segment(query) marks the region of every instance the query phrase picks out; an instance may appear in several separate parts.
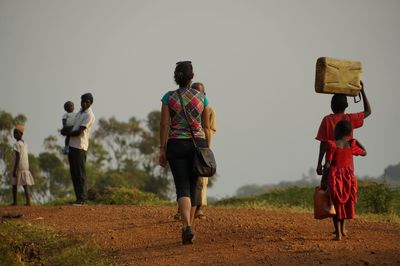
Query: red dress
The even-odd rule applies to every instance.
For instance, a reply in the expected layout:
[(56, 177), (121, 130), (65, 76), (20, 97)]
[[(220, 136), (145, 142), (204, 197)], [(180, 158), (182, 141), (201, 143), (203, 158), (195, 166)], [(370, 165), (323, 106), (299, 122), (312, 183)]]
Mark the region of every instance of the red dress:
[(327, 178), (327, 184), (329, 188), (338, 219), (353, 219), (355, 214), (354, 209), (354, 205), (357, 201), (357, 181), (354, 174), (353, 155), (364, 155), (365, 151), (358, 146), (355, 139), (351, 139), (349, 148), (338, 148), (335, 141), (328, 141), (328, 147), (326, 155), (326, 160), (331, 162), (329, 172)]

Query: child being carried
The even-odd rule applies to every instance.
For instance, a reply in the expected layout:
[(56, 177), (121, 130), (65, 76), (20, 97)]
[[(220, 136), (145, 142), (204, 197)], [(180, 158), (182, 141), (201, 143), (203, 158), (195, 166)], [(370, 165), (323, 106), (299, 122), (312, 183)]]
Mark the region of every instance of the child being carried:
[[(73, 102), (69, 101), (66, 101), (64, 105), (64, 110), (67, 112), (63, 115), (62, 120), (63, 130), (71, 131), (73, 127), (76, 115), (76, 113), (74, 113), (74, 106)], [(65, 140), (65, 145), (62, 151), (64, 155), (69, 153), (69, 141), (70, 137), (66, 135)]]

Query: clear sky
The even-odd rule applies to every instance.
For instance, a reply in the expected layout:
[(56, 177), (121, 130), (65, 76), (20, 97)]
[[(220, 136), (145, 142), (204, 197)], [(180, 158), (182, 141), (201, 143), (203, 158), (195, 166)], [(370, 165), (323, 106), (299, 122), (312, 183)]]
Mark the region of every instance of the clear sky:
[[(323, 0), (237, 1), (233, 0), (211, 1), (167, 1), (39, 0), (0, 0), (0, 108), (13, 114), (22, 113), (28, 116), (25, 137), (30, 146), (30, 151), (37, 154), (43, 149), (42, 142), (46, 136), (57, 133), (63, 112), (63, 102), (71, 99), (78, 107), (80, 95), (91, 90), (94, 96), (94, 112), (97, 118), (114, 116), (123, 121), (133, 116), (143, 120), (150, 111), (161, 108), (160, 99), (167, 90), (175, 89), (173, 74), (175, 63), (181, 60), (193, 60), (196, 81), (204, 82), (210, 103), (217, 111), (218, 131), (213, 142), (220, 178), (209, 194), (218, 197), (233, 194), (241, 185), (275, 183), (284, 180), (297, 180), (312, 167), (316, 168), (318, 143), (314, 138), (322, 117), (330, 112), (330, 95), (322, 95), (314, 93), (315, 62), (318, 57), (325, 56), (358, 60), (363, 63), (363, 78), (367, 95), (371, 102), (372, 114), (354, 134), (368, 149), (368, 157), (355, 159), (356, 175), (380, 176), (386, 166), (400, 162), (400, 106), (399, 66), (400, 58), (400, 1), (350, 0), (331, 1)], [(354, 104), (351, 98), (349, 112), (362, 111), (362, 103)]]

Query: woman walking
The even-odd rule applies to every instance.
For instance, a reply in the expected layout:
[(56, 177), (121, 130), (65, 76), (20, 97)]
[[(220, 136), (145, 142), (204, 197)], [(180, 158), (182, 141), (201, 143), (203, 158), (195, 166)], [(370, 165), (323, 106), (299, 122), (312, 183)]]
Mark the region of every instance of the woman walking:
[[(191, 61), (177, 62), (174, 74), (174, 78), (179, 88), (173, 91), (167, 92), (162, 99), (161, 116), (160, 143), (160, 153), (159, 162), (161, 166), (165, 167), (168, 160), (174, 180), (176, 190), (177, 200), (183, 223), (182, 236), (182, 244), (189, 244), (193, 243), (194, 237), (192, 226), (195, 210), (195, 198), (196, 184), (199, 177), (192, 173), (193, 161), (195, 150), (190, 130), (193, 131), (196, 143), (200, 147), (208, 147), (210, 139), (211, 133), (209, 126), (207, 110), (208, 100), (203, 93), (190, 87), (194, 75)], [(185, 116), (185, 110), (187, 114), (187, 120)]]

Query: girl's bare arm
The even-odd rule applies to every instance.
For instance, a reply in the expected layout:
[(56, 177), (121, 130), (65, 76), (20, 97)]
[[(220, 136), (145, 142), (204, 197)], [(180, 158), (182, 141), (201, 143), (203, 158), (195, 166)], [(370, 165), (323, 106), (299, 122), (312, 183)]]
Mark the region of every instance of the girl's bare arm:
[(161, 110), (160, 133), (160, 151), (159, 162), (160, 166), (165, 167), (167, 162), (166, 155), (166, 146), (168, 138), (169, 129), (170, 123), (170, 115), (168, 106), (162, 103)]

